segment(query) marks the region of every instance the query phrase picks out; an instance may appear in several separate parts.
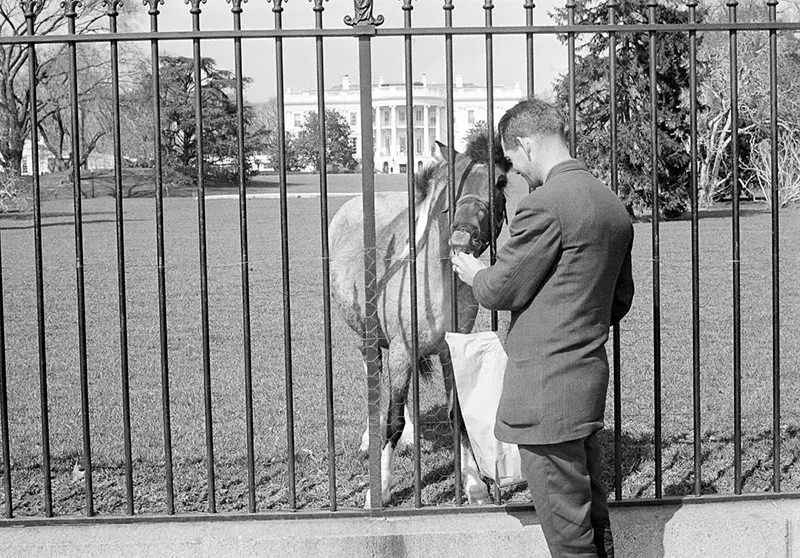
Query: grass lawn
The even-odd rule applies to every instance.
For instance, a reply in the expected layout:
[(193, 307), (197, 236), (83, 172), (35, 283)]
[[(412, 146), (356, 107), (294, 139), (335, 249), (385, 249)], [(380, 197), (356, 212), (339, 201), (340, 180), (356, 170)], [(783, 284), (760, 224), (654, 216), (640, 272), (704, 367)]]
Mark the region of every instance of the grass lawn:
[[(207, 506), (196, 200), (186, 197), (165, 199), (166, 257), (173, 451), (177, 512), (204, 511)], [(83, 201), (88, 360), (96, 512), (125, 513), (114, 199), (100, 197)], [(218, 510), (246, 510), (245, 418), (238, 208), (237, 200), (207, 200), (211, 364)], [(259, 509), (287, 509), (287, 448), (279, 205), (276, 199), (248, 200), (257, 496)], [(303, 508), (327, 508), (328, 492), (319, 199), (290, 199), (289, 207), (292, 349), (298, 505)], [(82, 453), (72, 202), (66, 190), (43, 204), (44, 281), (54, 510), (59, 514), (80, 514), (84, 503), (82, 480), (73, 480), (73, 467)], [(154, 205), (153, 198), (125, 199), (125, 220), (130, 374), (136, 511), (142, 513), (165, 511)], [(12, 214), (0, 217), (13, 496), (16, 515), (43, 515), (38, 357), (32, 215)], [(703, 483), (705, 492), (733, 492), (733, 371), (730, 216), (718, 211), (704, 214), (700, 224)], [(743, 472), (745, 492), (770, 490), (772, 409), (770, 215), (748, 204), (741, 219)], [(690, 221), (661, 224), (662, 392), (664, 495), (688, 494), (692, 489), (692, 363)], [(623, 496), (653, 496), (653, 360), (651, 224), (635, 225), (634, 272), (638, 292), (622, 335)], [(800, 352), (798, 340), (800, 308), (800, 209), (781, 211), (782, 489), (800, 490)], [(338, 505), (343, 508), (361, 506), (368, 481), (367, 464), (357, 450), (366, 420), (366, 384), (354, 335), (334, 313), (333, 348)], [(446, 418), (441, 377), (422, 385), (423, 500), (427, 504), (453, 503), (452, 439)], [(409, 455), (397, 458), (393, 505), (413, 506), (412, 460)], [(606, 437), (608, 472), (613, 474), (613, 398), (608, 397)], [(358, 190), (361, 179), (357, 175), (331, 176), (330, 191)], [(377, 175), (378, 190), (404, 190), (406, 177)], [(316, 176), (290, 176), (291, 191), (316, 191)], [(275, 177), (257, 177), (253, 191), (277, 191)], [(523, 186), (513, 182), (510, 211), (523, 194)], [(347, 198), (330, 198), (331, 215)], [(488, 313), (482, 311), (477, 328), (488, 329)], [(507, 499), (526, 500), (525, 491), (508, 492)]]

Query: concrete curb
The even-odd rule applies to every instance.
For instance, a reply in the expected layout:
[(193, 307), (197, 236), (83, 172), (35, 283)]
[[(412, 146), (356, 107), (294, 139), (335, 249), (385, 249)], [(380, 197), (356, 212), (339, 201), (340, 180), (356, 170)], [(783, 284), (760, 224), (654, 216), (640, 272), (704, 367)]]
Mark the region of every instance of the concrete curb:
[[(202, 521), (146, 524), (134, 523), (8, 527), (0, 529), (0, 556), (163, 557), (275, 556), (282, 558), (307, 557), (424, 557), (442, 556), (479, 557), (549, 556), (540, 527), (533, 512), (513, 512), (506, 513), (435, 514), (409, 517), (220, 521)], [(617, 557), (750, 557), (781, 558), (800, 557), (800, 500), (772, 500), (678, 505), (617, 507), (611, 509)]]

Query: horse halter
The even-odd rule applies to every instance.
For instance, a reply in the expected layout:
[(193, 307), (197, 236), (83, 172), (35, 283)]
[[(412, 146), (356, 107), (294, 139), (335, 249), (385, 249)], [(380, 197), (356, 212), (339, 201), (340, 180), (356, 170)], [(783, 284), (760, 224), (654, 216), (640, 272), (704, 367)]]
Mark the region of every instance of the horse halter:
[[(470, 161), (462, 174), (456, 196), (455, 211), (461, 205), (468, 202), (478, 205), (485, 214), (490, 215), (490, 210), (489, 203), (476, 194), (469, 193), (463, 195), (463, 190), (467, 180), (476, 163), (474, 159)], [(507, 209), (505, 201), (505, 195), (503, 195), (502, 215), (500, 219), (495, 222), (494, 238), (498, 235), (504, 220), (507, 224)], [(488, 242), (479, 237), (476, 253), (482, 253), (487, 248)], [(464, 226), (454, 228), (453, 232), (458, 231), (471, 232)], [(442, 211), (444, 213), (449, 211), (449, 206)], [(497, 186), (493, 185), (493, 188)]]

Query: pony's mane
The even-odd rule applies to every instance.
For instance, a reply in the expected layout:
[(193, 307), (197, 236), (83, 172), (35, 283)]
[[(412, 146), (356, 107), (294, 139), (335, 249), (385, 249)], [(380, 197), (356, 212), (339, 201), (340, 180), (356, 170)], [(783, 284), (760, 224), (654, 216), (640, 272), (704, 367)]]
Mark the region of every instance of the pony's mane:
[(433, 187), (433, 178), (437, 171), (445, 165), (441, 160), (426, 164), (415, 176), (415, 180), (416, 200), (418, 204), (425, 200), (430, 193)]
[[(437, 161), (426, 165), (415, 176), (415, 184), (417, 203), (424, 202), (432, 188), (434, 174), (446, 165), (446, 161)], [(472, 135), (463, 155), (480, 164), (489, 164), (489, 136), (486, 132)], [(499, 136), (495, 136), (492, 155), (496, 168), (500, 169), (503, 173), (507, 173), (511, 167), (509, 160), (505, 157)]]

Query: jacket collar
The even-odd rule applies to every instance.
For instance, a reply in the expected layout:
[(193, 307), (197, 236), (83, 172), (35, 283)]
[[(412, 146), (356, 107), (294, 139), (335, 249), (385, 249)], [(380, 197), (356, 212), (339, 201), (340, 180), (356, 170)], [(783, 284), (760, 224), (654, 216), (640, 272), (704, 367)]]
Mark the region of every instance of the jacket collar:
[(576, 170), (587, 170), (583, 163), (575, 159), (568, 159), (559, 163), (552, 168), (548, 174), (544, 182), (545, 184), (559, 174)]

